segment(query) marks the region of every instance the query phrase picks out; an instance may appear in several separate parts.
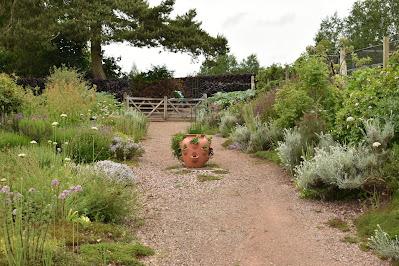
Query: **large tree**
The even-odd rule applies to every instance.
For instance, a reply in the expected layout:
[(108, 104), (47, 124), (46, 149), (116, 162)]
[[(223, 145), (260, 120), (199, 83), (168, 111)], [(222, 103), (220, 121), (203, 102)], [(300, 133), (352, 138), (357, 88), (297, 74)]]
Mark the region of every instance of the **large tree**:
[(337, 13), (333, 13), (335, 15), (329, 16), (322, 20), (319, 31), (317, 33), (315, 39), (316, 45), (323, 44), (327, 50), (326, 52), (329, 54), (335, 54), (339, 52), (339, 41), (344, 35), (344, 20), (339, 17)]
[(155, 6), (150, 6), (148, 2), (144, 0), (106, 0), (98, 1), (76, 0), (70, 0), (68, 1), (63, 1), (60, 10), (64, 10), (59, 20), (61, 25), (67, 30), (73, 31), (74, 35), (87, 36), (90, 45), (90, 49), (92, 68), (92, 73), (95, 78), (105, 79), (105, 75), (102, 64), (103, 58), (102, 46), (111, 42), (127, 42), (136, 47), (163, 47), (167, 50), (174, 52), (187, 52), (195, 56), (202, 54), (209, 56), (226, 53), (227, 49), (227, 41), (223, 36), (212, 37), (201, 28), (201, 23), (195, 20), (196, 14), (196, 10), (189, 10), (186, 14), (174, 17), (171, 16), (174, 6), (175, 0), (166, 0)]
[[(87, 45), (89, 45), (91, 71), (94, 78), (105, 79), (106, 75), (104, 70), (103, 45), (113, 42), (126, 42), (137, 47), (163, 47), (167, 50), (174, 52), (187, 52), (195, 56), (202, 54), (208, 57), (212, 57), (227, 52), (227, 40), (221, 36), (213, 37), (201, 28), (201, 23), (196, 20), (196, 10), (190, 10), (185, 14), (173, 18), (171, 14), (174, 8), (174, 0), (166, 0), (153, 7), (146, 0), (104, 0), (98, 1), (76, 0), (0, 0), (0, 48), (4, 47), (6, 51), (11, 51), (13, 55), (25, 61), (29, 58), (50, 58), (39, 54), (55, 48), (54, 41), (63, 44), (72, 42), (77, 48), (73, 54), (84, 53)], [(69, 36), (68, 41), (60, 41), (59, 36)], [(31, 74), (37, 68), (32, 64)], [(84, 47), (78, 46), (82, 43)], [(34, 62), (38, 65), (41, 62)]]
[(258, 59), (256, 55), (252, 54), (245, 58), (239, 63), (238, 63), (237, 59), (234, 55), (230, 54), (224, 54), (213, 58), (205, 60), (201, 65), (199, 75), (212, 75), (235, 74), (240, 74), (249, 73), (256, 74), (260, 68), (260, 64)]

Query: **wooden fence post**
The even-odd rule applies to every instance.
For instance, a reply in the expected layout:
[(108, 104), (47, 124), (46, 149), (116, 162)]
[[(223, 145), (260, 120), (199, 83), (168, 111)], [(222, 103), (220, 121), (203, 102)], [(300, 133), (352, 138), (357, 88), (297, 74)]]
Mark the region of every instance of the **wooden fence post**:
[(389, 37), (384, 37), (383, 42), (383, 66), (385, 69), (388, 65), (389, 60), (390, 44)]
[(167, 113), (168, 101), (168, 97), (166, 96), (164, 96), (164, 112), (163, 116), (164, 120), (167, 120)]
[(345, 48), (341, 48), (340, 53), (340, 74), (344, 76), (347, 76), (347, 71), (346, 54), (346, 50)]
[(251, 78), (251, 89), (254, 90), (255, 90), (255, 76), (252, 75)]

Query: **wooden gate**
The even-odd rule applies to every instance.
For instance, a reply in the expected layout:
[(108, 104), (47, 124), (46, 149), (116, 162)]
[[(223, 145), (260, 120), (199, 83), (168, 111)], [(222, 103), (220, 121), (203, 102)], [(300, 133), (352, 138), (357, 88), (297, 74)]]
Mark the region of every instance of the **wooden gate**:
[(129, 97), (130, 96), (125, 97), (125, 102), (128, 108), (132, 108), (143, 113), (152, 120), (187, 120), (191, 121), (195, 119), (197, 107), (206, 99), (206, 94), (201, 98), (170, 98), (166, 97), (162, 98)]

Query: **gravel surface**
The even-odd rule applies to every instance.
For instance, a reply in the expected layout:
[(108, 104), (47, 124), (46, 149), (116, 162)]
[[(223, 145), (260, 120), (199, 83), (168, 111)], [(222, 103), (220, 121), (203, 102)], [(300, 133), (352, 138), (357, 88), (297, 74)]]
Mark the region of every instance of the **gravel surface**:
[(156, 255), (144, 259), (145, 265), (247, 265), (251, 266), (264, 265), (389, 265), (369, 253), (361, 251), (357, 245), (345, 243), (341, 240), (354, 232), (345, 233), (324, 224), (330, 219), (337, 217), (350, 221), (359, 211), (356, 204), (338, 204), (300, 199), (288, 176), (276, 165), (253, 158), (246, 154), (225, 149), (220, 144), (225, 140), (217, 136), (213, 140), (215, 155), (211, 162), (228, 171), (228, 174), (221, 174), (222, 179), (216, 181), (198, 182), (197, 173), (168, 169), (179, 164), (171, 155), (170, 144), (171, 135), (188, 127), (188, 123), (174, 122), (151, 122), (148, 136), (144, 143), (146, 152), (139, 166), (133, 170), (137, 175), (139, 188), (143, 195), (143, 216), (145, 223), (139, 230), (138, 235), (139, 239), (156, 250)]

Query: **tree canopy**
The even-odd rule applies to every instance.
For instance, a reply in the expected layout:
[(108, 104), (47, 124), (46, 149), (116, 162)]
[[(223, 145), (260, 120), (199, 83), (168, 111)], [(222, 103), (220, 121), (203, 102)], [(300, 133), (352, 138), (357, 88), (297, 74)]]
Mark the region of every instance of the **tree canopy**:
[(322, 22), (319, 30), (315, 38), (316, 44), (322, 43), (327, 44), (328, 53), (338, 53), (341, 38), (346, 38), (354, 49), (359, 49), (374, 45), (381, 44), (384, 36), (394, 38), (398, 38), (399, 26), (399, 2), (396, 0), (358, 0), (353, 5), (348, 17), (340, 18), (336, 13), (332, 16), (325, 18)]
[(254, 54), (249, 55), (248, 57), (243, 59), (239, 64), (237, 59), (234, 55), (230, 54), (224, 54), (226, 55), (221, 55), (213, 59), (209, 59), (205, 60), (201, 66), (199, 74), (204, 75), (213, 75), (234, 74), (238, 74), (251, 73), (255, 74), (259, 71), (260, 65), (257, 56)]
[[(22, 57), (25, 62), (33, 62), (35, 57), (41, 58), (37, 52), (59, 50), (53, 41), (61, 36), (67, 36), (67, 41), (73, 41), (78, 44), (83, 44), (83, 47), (75, 47), (73, 55), (80, 55), (88, 52), (91, 66), (91, 71), (94, 78), (104, 79), (106, 75), (103, 66), (103, 55), (102, 46), (112, 42), (127, 42), (136, 47), (160, 47), (173, 52), (185, 52), (195, 56), (202, 54), (209, 58), (213, 58), (220, 54), (224, 54), (228, 51), (226, 38), (219, 36), (213, 37), (201, 28), (201, 22), (196, 21), (196, 10), (190, 10), (185, 14), (174, 17), (171, 14), (174, 8), (175, 0), (165, 0), (158, 5), (152, 7), (146, 0), (111, 0), (97, 1), (75, 0), (64, 1), (58, 0), (0, 0), (0, 29), (4, 33), (0, 39), (0, 47), (4, 47), (4, 50), (11, 53), (15, 62)], [(35, 73), (31, 69), (27, 69), (24, 73)], [(11, 68), (19, 69), (19, 65), (15, 65)], [(30, 41), (21, 43), (21, 39)], [(90, 50), (85, 49), (89, 43)], [(27, 55), (23, 53), (32, 53), (35, 55)], [(0, 61), (2, 57), (0, 53)]]

